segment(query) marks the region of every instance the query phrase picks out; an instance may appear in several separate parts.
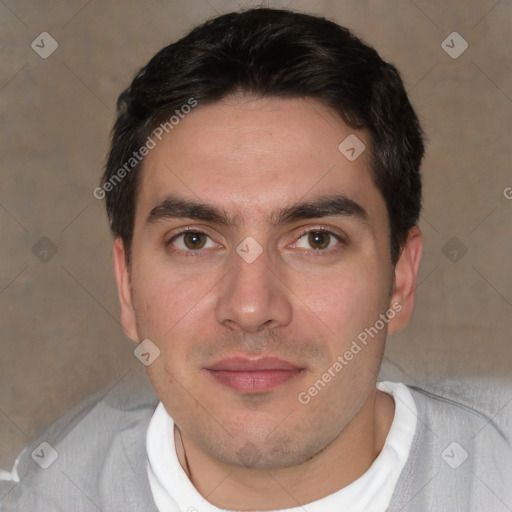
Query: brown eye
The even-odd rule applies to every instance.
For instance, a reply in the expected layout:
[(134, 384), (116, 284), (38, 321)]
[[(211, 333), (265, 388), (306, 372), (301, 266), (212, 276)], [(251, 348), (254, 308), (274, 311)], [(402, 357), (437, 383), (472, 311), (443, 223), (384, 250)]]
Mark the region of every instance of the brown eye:
[(329, 245), (331, 240), (331, 236), (329, 233), (320, 231), (313, 231), (308, 234), (308, 242), (312, 248), (317, 250), (326, 249)]
[(206, 243), (206, 237), (203, 233), (190, 232), (183, 234), (183, 240), (184, 244), (187, 248), (192, 250), (196, 249), (200, 249), (204, 247)]
[(181, 251), (188, 252), (198, 251), (202, 249), (207, 249), (215, 247), (214, 243), (206, 233), (193, 231), (190, 230), (179, 233), (172, 237), (168, 244)]
[(330, 231), (323, 229), (315, 229), (303, 232), (301, 236), (296, 240), (295, 247), (306, 250), (315, 252), (328, 254), (343, 247), (343, 241), (340, 236), (337, 235)]

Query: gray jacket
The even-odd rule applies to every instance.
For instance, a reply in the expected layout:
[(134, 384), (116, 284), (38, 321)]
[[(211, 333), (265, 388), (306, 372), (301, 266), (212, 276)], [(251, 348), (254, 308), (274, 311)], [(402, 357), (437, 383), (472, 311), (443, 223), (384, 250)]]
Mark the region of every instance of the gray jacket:
[[(159, 399), (147, 386), (136, 387), (119, 384), (105, 394), (97, 395), (71, 410), (51, 426), (43, 436), (24, 450), (17, 468), (21, 479), (2, 499), (2, 511), (45, 512), (123, 512), (134, 511), (157, 512), (147, 476), (145, 438), (147, 427)], [(503, 512), (512, 510), (512, 461), (510, 411), (506, 414), (506, 407), (492, 418), (463, 405), (410, 386), (418, 411), (417, 429), (408, 460), (401, 474), (388, 510), (392, 512), (435, 511), (462, 511)]]

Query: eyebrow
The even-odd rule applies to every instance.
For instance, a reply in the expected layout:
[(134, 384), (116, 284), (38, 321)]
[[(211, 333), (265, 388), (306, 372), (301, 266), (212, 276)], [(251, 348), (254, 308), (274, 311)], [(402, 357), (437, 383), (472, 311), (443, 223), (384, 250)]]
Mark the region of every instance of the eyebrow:
[[(271, 214), (270, 223), (273, 227), (291, 223), (295, 221), (332, 216), (339, 217), (350, 217), (367, 226), (369, 218), (367, 211), (358, 203), (342, 194), (336, 195), (320, 196), (309, 201), (293, 203)], [(157, 222), (177, 218), (187, 218), (211, 223), (226, 227), (239, 225), (239, 217), (230, 215), (223, 209), (213, 205), (194, 201), (170, 194), (151, 210), (146, 219), (146, 228)]]

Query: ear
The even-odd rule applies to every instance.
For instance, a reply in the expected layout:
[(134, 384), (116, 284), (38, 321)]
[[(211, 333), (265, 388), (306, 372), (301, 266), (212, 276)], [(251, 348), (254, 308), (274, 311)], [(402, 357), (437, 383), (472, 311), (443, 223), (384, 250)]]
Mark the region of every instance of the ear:
[(126, 254), (122, 239), (118, 237), (114, 242), (113, 253), (113, 261), (121, 309), (121, 321), (125, 334), (134, 341), (138, 342), (139, 340), (136, 323), (136, 317), (133, 305), (131, 283), (131, 279), (126, 260)]
[[(396, 333), (403, 329), (409, 322), (412, 316), (414, 308), (417, 276), (423, 249), (422, 234), (418, 226), (414, 226), (409, 230), (407, 239), (405, 243), (395, 268), (392, 294), (390, 304), (397, 313), (389, 322), (388, 327), (388, 334)], [(396, 303), (396, 307), (392, 306)]]

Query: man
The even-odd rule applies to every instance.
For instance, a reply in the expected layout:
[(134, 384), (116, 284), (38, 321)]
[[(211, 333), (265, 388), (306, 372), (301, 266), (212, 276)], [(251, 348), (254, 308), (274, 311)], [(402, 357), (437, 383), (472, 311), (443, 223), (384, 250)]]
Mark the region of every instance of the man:
[[(512, 496), (507, 485), (512, 467), (509, 439), (497, 424), (476, 411), (399, 383), (377, 382), (386, 335), (401, 330), (411, 318), (423, 241), (417, 223), (421, 207), (420, 164), (424, 150), (421, 130), (396, 69), (347, 30), (324, 19), (280, 10), (258, 9), (213, 18), (156, 55), (120, 96), (107, 167), (95, 197), (104, 197), (114, 237), (114, 263), (125, 333), (136, 342), (158, 400), (117, 391), (68, 414), (23, 453), (17, 468), (21, 479), (6, 499), (6, 507), (22, 510), (144, 510), (148, 511), (287, 510), (299, 511), (512, 510)], [(59, 455), (50, 464), (37, 464), (53, 450)]]

